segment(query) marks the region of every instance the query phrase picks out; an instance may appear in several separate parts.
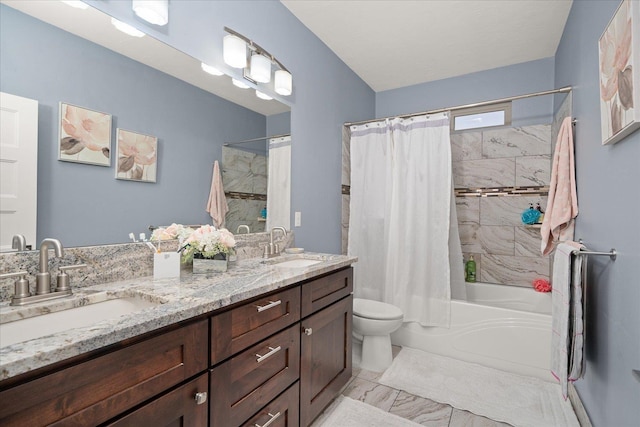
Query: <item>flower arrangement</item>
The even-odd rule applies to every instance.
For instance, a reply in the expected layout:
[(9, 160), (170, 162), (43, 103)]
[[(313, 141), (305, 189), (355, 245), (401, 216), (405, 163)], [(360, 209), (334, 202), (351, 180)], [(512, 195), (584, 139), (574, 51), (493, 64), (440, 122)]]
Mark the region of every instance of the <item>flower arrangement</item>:
[(234, 249), (236, 244), (233, 234), (224, 228), (218, 229), (210, 225), (205, 225), (193, 231), (184, 242), (183, 262), (188, 262), (194, 259), (227, 259), (230, 254), (234, 253)]
[(160, 241), (178, 239), (182, 243), (186, 239), (192, 234), (194, 230), (181, 224), (172, 223), (169, 227), (164, 228), (160, 227), (154, 230), (151, 236), (151, 241)]

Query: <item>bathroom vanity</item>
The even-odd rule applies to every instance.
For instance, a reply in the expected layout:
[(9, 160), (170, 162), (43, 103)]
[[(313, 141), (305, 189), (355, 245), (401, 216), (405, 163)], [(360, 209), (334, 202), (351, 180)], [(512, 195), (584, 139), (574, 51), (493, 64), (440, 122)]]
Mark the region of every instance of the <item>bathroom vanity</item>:
[(4, 426), (23, 425), (111, 425), (115, 426), (170, 425), (231, 427), (236, 426), (307, 426), (324, 409), (351, 377), (352, 271), (353, 256), (318, 255), (319, 263), (301, 268), (279, 268), (276, 263), (254, 259), (238, 261), (225, 275), (197, 276), (184, 271), (181, 279), (155, 281), (145, 278), (83, 288), (75, 293), (82, 300), (103, 292), (112, 297), (136, 294), (163, 302), (121, 319), (106, 320), (98, 324), (0, 348), (0, 424)]

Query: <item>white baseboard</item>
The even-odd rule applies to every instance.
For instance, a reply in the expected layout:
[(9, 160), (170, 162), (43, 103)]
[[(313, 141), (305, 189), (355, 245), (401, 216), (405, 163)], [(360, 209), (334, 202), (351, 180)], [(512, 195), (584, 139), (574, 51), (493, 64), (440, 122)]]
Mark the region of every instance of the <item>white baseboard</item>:
[(569, 383), (568, 388), (568, 396), (573, 408), (577, 418), (581, 427), (592, 427), (591, 422), (573, 383)]

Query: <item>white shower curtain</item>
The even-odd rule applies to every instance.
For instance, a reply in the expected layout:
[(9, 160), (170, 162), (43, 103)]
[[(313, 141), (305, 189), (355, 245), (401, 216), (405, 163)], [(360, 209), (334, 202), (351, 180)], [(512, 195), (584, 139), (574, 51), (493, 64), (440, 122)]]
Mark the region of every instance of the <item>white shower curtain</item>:
[(290, 231), (290, 219), (291, 169), (291, 136), (282, 137), (269, 139), (268, 162), (267, 217), (266, 226), (266, 232), (270, 231), (274, 226), (281, 226)]
[(354, 293), (357, 297), (373, 299), (394, 304), (403, 310), (406, 322), (417, 322), (426, 326), (448, 326), (451, 294), (450, 285), (449, 242), (450, 218), (452, 202), (452, 179), (448, 116), (443, 114), (405, 119), (394, 119), (351, 128), (351, 192), (348, 254), (357, 256)]

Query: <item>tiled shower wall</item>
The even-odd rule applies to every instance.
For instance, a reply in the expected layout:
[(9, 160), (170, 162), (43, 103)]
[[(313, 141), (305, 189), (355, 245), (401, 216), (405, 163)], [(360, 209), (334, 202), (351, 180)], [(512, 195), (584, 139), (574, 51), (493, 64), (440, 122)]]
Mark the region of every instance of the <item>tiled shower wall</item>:
[[(547, 196), (499, 196), (495, 197), (456, 197), (456, 203), (461, 243), (465, 262), (472, 253), (477, 264), (477, 274), (480, 281), (529, 287), (535, 278), (550, 278), (550, 259), (540, 254), (540, 228), (523, 225), (520, 218), (523, 210), (539, 202), (546, 211)], [(562, 120), (571, 114), (571, 95), (568, 94), (558, 109), (552, 124), (459, 133), (451, 136), (454, 183), (456, 187), (543, 186), (550, 184), (551, 156)], [(346, 255), (348, 246), (349, 214), (350, 159), (349, 130), (343, 126), (342, 179), (343, 188), (342, 205), (342, 252)]]
[[(539, 203), (545, 211), (547, 196), (517, 196), (456, 197), (456, 204), (462, 249), (465, 262), (472, 254), (477, 264), (478, 281), (530, 287), (532, 281), (537, 278), (549, 279), (549, 259), (540, 255), (540, 229), (521, 224), (521, 214), (529, 205)], [(503, 128), (452, 134), (451, 139), (454, 184), (456, 188), (464, 188), (522, 186), (544, 186), (550, 183), (551, 125), (534, 125), (522, 127)]]
[(267, 184), (267, 156), (223, 146), (222, 167), (222, 179), (225, 192), (243, 193), (247, 195), (262, 196), (263, 200), (254, 200), (227, 196), (227, 202), (229, 209), (225, 219), (225, 227), (235, 234), (239, 225), (248, 225), (251, 233), (264, 232), (266, 222), (259, 220), (261, 210), (266, 206)]

